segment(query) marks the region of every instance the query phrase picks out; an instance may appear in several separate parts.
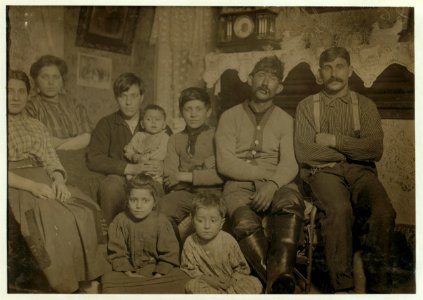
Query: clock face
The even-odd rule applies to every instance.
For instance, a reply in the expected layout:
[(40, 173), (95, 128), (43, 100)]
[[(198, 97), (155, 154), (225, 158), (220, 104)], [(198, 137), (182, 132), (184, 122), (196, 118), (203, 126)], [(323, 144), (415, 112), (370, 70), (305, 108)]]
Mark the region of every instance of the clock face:
[(233, 30), (236, 37), (241, 39), (245, 38), (249, 36), (253, 33), (254, 29), (254, 22), (252, 18), (246, 15), (241, 15), (235, 19)]

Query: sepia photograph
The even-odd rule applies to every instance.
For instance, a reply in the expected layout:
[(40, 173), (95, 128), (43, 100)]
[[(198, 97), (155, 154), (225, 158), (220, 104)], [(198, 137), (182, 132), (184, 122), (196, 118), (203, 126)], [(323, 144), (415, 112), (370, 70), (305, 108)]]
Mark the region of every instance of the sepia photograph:
[(78, 53), (77, 76), (77, 84), (83, 86), (107, 89), (111, 89), (112, 64), (112, 60), (110, 58), (98, 56), (83, 54), (85, 53)]
[(174, 294), (269, 294), (287, 298), (291, 295), (417, 295), (419, 291), (416, 186), (416, 126), (417, 22), (421, 6), (400, 0), (399, 5), (373, 6), (308, 6), (232, 6), (228, 5), (202, 6), (137, 6), (17, 5), (5, 4), (5, 83), (7, 89), (5, 111), (7, 174), (5, 210), (6, 294), (30, 296), (37, 294)]

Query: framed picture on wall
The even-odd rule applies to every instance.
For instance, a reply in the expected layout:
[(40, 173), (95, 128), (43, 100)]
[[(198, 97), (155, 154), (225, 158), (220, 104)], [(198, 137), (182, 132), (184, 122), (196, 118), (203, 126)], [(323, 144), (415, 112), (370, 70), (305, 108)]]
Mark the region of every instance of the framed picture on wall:
[(96, 88), (107, 89), (111, 89), (112, 65), (112, 59), (105, 57), (82, 53), (78, 53), (77, 74), (77, 85)]
[(112, 6), (104, 6), (100, 7), (80, 7), (79, 21), (77, 30), (76, 43), (77, 46), (87, 47), (130, 55), (132, 51), (132, 46), (138, 18), (139, 9), (136, 7)]

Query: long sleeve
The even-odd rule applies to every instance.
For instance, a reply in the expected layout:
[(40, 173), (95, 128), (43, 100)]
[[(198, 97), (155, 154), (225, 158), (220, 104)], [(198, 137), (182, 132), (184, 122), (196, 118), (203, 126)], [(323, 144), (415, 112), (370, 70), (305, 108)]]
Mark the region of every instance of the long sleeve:
[(268, 172), (262, 168), (248, 163), (237, 157), (236, 152), (237, 127), (235, 119), (227, 112), (223, 113), (219, 121), (218, 127), (216, 131), (215, 139), (216, 145), (216, 159), (218, 171), (223, 175), (235, 180), (246, 181), (263, 180), (268, 176)]
[(279, 188), (289, 183), (294, 179), (298, 172), (298, 165), (294, 154), (293, 135), (294, 128), (293, 127), (293, 119), (285, 119), (280, 122), (284, 122), (280, 125), (284, 130), (284, 134), (280, 141), (280, 157), (278, 165), (274, 173), (270, 178), (265, 178), (273, 181), (278, 184)]
[(176, 135), (172, 135), (169, 139), (167, 145), (167, 153), (164, 162), (164, 176), (170, 176), (175, 174), (180, 171), (179, 170), (179, 156), (176, 150)]
[(76, 116), (78, 119), (78, 123), (80, 128), (80, 132), (79, 134), (85, 133), (89, 133), (92, 131), (93, 125), (90, 120), (85, 106), (81, 103), (78, 101), (74, 99), (76, 111)]
[(248, 275), (250, 274), (250, 269), (248, 264), (237, 242), (231, 237), (230, 236), (231, 240), (226, 243), (226, 247), (230, 248), (229, 254), (229, 258), (231, 265), (232, 268), (234, 272), (243, 274)]
[(383, 151), (383, 131), (381, 125), (381, 120), (376, 105), (368, 99), (361, 97), (359, 102), (360, 114), (360, 136), (359, 138), (343, 135), (336, 135), (336, 139), (337, 143), (336, 148), (337, 149), (349, 158), (353, 160), (365, 160), (378, 161), (382, 157)]
[(194, 251), (192, 238), (190, 235), (186, 240), (184, 244), (183, 250), (181, 256), (181, 265), (180, 267), (182, 271), (183, 271), (188, 275), (193, 278), (202, 276), (203, 274), (200, 270), (198, 264), (195, 259), (193, 252)]
[(106, 118), (102, 118), (99, 122), (92, 133), (90, 142), (88, 147), (87, 162), (88, 167), (90, 170), (99, 172), (107, 174), (114, 174), (123, 175), (127, 164), (125, 160), (110, 157), (109, 152), (111, 140), (111, 130), (110, 125)]
[(142, 142), (143, 137), (143, 133), (139, 132), (135, 134), (129, 143), (125, 146), (124, 151), (125, 149), (125, 156), (128, 158), (132, 158), (133, 155), (139, 153), (137, 150), (137, 145), (140, 145)]
[(150, 159), (161, 161), (164, 161), (166, 157), (167, 153), (167, 147), (169, 139), (169, 135), (168, 135), (165, 133), (161, 133), (160, 142), (157, 149), (151, 152), (150, 157)]
[(118, 215), (109, 226), (108, 235), (108, 257), (114, 271), (134, 271), (135, 269), (130, 262), (130, 253), (125, 241), (125, 236), (127, 235), (127, 231), (122, 224), (120, 220), (122, 215)]
[(54, 172), (57, 171), (62, 173), (64, 179), (66, 180), (67, 176), (67, 174), (59, 159), (55, 150), (51, 143), (51, 138), (47, 130), (48, 129), (43, 126), (41, 127), (45, 128), (41, 131), (44, 136), (45, 142), (45, 148), (46, 150), (41, 157), (41, 159), (43, 166), (47, 172), (51, 179)]
[(159, 220), (158, 224), (159, 228), (157, 245), (158, 261), (156, 267), (156, 272), (162, 274), (166, 274), (170, 272), (172, 268), (179, 265), (179, 243), (176, 237), (172, 226), (169, 220), (163, 215), (159, 215)]
[(220, 177), (215, 168), (211, 169), (193, 170), (193, 185), (196, 186), (210, 186), (222, 184), (223, 182), (222, 178)]
[(327, 163), (345, 160), (345, 156), (337, 150), (324, 146), (319, 145), (315, 142), (316, 132), (312, 108), (312, 104), (308, 105), (311, 99), (312, 98), (307, 98), (300, 102), (297, 107), (296, 114), (295, 138), (294, 139), (295, 151), (297, 159), (300, 164), (305, 164), (311, 166), (315, 166)]

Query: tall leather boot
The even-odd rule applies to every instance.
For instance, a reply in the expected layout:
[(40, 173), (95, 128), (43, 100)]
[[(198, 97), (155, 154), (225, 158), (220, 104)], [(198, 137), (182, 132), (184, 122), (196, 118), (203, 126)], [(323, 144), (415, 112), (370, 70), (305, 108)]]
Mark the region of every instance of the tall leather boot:
[(260, 229), (239, 241), (239, 245), (246, 259), (250, 265), (256, 272), (263, 282), (266, 282), (267, 277), (266, 270), (266, 260), (268, 248), (268, 241), (264, 234), (263, 230)]
[(267, 267), (267, 280), (266, 293), (279, 294), (290, 293), (294, 293), (295, 289), (295, 279), (293, 273), (294, 266), (296, 261), (297, 247), (301, 231), (303, 227), (303, 219), (294, 214), (285, 214), (281, 215), (275, 215), (271, 216), (272, 232), (270, 251), (268, 252)]

